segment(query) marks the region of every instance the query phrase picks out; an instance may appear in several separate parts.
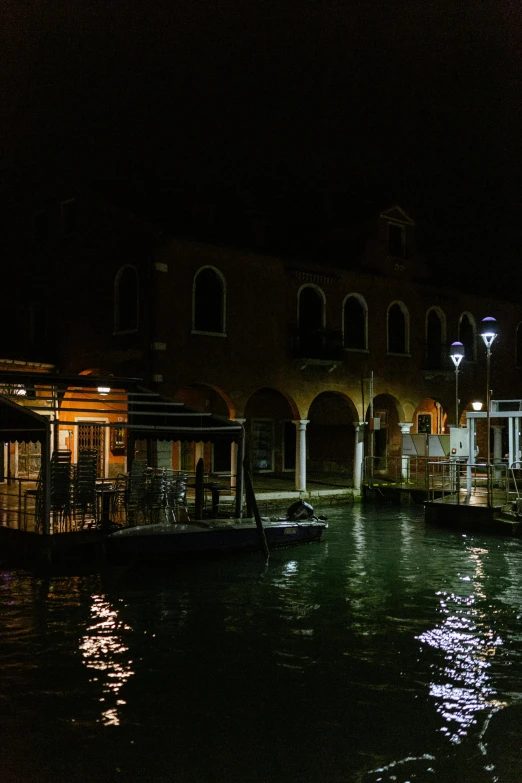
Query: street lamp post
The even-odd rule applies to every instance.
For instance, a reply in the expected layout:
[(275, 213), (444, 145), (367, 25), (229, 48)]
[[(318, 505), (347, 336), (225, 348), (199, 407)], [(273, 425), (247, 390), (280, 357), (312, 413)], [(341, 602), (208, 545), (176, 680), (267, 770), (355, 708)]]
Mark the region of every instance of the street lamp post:
[[(455, 426), (459, 428), (459, 405), (458, 382), (459, 367), (461, 362), (464, 357), (464, 347), (462, 343), (458, 341), (451, 343), (451, 350), (450, 357), (455, 367)], [(458, 492), (457, 458), (451, 452), (450, 457), (450, 484), (452, 492)]]
[(455, 367), (455, 425), (459, 427), (459, 407), (458, 384), (459, 367), (464, 355), (464, 347), (462, 343), (458, 341), (456, 341), (451, 344), (452, 353), (451, 351), (450, 357)]
[(491, 506), (491, 498), (492, 494), (491, 489), (490, 450), (490, 413), (491, 403), (490, 372), (491, 346), (497, 334), (496, 325), (496, 319), (492, 317), (485, 317), (482, 321), (482, 327), (481, 336), (486, 347), (486, 356), (487, 360), (486, 371), (486, 408), (487, 430), (487, 494), (488, 506)]

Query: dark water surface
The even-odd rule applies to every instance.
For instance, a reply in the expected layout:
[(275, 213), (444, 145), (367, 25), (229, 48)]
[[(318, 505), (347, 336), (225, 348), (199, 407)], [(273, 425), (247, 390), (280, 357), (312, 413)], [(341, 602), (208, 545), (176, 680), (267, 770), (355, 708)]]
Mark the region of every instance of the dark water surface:
[(424, 525), (422, 508), (327, 508), (330, 526), (321, 543), (273, 552), (267, 565), (259, 554), (182, 565), (159, 571), (119, 571), (95, 576), (44, 578), (17, 571), (0, 572), (0, 781), (4, 783), (134, 781), (274, 783), (412, 781), (522, 781), (522, 541), (447, 533)]

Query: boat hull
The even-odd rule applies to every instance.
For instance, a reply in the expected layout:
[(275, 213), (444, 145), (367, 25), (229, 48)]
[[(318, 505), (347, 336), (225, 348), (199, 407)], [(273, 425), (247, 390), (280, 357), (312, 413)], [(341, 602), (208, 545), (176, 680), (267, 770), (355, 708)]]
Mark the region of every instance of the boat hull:
[[(192, 524), (170, 525), (160, 524), (143, 526), (116, 531), (108, 536), (105, 543), (107, 556), (113, 559), (132, 558), (164, 558), (179, 555), (249, 551), (260, 549), (260, 536), (255, 524), (249, 522), (200, 527)], [(263, 527), (269, 549), (316, 541), (320, 539), (327, 524), (320, 521), (286, 522), (266, 523)]]

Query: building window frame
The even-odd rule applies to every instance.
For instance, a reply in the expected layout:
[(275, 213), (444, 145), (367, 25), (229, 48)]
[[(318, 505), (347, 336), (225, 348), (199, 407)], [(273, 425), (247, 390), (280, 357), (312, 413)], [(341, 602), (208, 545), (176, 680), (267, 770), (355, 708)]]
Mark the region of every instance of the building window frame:
[[(192, 327), (191, 334), (204, 335), (216, 337), (227, 337), (226, 329), (227, 307), (227, 290), (226, 279), (223, 274), (217, 267), (210, 265), (206, 265), (199, 268), (194, 275), (192, 286)], [(207, 330), (197, 328), (197, 281), (200, 274), (206, 270), (209, 270), (213, 272), (220, 283), (221, 288), (220, 297), (220, 330)]]
[[(405, 224), (397, 221), (389, 220), (387, 223), (387, 248), (388, 256), (405, 260), (407, 256), (406, 249), (407, 249), (406, 242), (406, 228)], [(397, 240), (392, 239), (392, 231), (396, 230), (400, 231), (400, 241), (396, 244)], [(395, 247), (399, 247), (399, 252), (392, 252)]]
[(463, 319), (466, 317), (471, 327), (472, 333), (472, 342), (471, 346), (472, 350), (472, 357), (465, 355), (465, 362), (477, 362), (477, 327), (475, 317), (468, 311), (463, 311), (459, 317), (458, 326), (458, 340), (463, 343), (466, 350), (466, 343), (461, 332)]
[[(342, 324), (343, 346), (345, 351), (368, 353), (368, 306), (364, 297), (360, 294), (351, 291), (344, 299), (342, 305)], [(361, 306), (364, 321), (363, 328), (363, 347), (352, 347), (346, 346), (346, 333), (345, 310), (347, 302), (350, 298), (357, 300)]]
[[(410, 357), (410, 321), (409, 312), (405, 304), (399, 300), (394, 300), (389, 305), (387, 309), (386, 322), (386, 337), (387, 355), (393, 356)], [(390, 312), (394, 305), (398, 307), (402, 314), (404, 319), (404, 351), (396, 351), (390, 350)]]
[(326, 296), (323, 290), (318, 285), (311, 283), (305, 283), (298, 289), (297, 296), (297, 311), (296, 316), (298, 325), (300, 329), (306, 327), (306, 323), (301, 323), (300, 315), (301, 305), (301, 297), (305, 289), (310, 289), (314, 290), (318, 293), (322, 303), (321, 314), (321, 321), (320, 328), (324, 330), (326, 322)]

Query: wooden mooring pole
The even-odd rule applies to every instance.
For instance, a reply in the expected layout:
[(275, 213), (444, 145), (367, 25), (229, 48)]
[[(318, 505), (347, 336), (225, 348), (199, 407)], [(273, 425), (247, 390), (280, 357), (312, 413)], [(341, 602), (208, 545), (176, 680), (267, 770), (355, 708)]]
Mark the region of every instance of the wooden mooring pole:
[(258, 508), (252, 483), (250, 463), (245, 459), (243, 466), (247, 504), (252, 508), (260, 541), (261, 548), (267, 560), (269, 556), (269, 550), (264, 529)]

